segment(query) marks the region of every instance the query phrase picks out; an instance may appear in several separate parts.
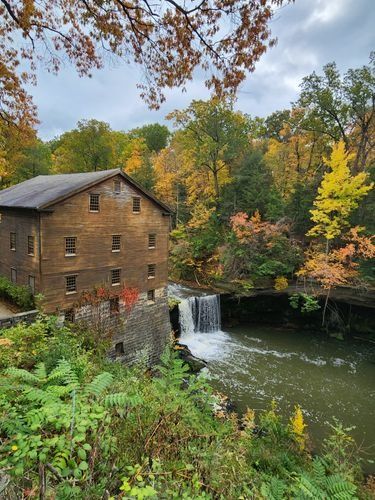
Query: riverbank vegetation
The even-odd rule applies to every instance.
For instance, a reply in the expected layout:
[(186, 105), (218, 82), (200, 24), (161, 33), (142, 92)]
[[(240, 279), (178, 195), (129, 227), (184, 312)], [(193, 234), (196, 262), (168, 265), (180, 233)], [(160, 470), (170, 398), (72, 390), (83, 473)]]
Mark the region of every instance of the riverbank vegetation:
[(356, 454), (354, 442), (340, 424), (335, 423), (324, 445), (321, 456), (312, 456), (302, 410), (298, 406), (289, 421), (282, 421), (275, 404), (271, 404), (270, 409), (256, 415), (250, 409), (241, 419), (235, 414), (223, 412), (217, 405), (218, 399), (203, 378), (192, 375), (172, 349), (166, 351), (158, 368), (151, 373), (143, 364), (130, 368), (105, 358), (106, 345), (90, 332), (57, 326), (55, 317), (42, 317), (30, 326), (21, 325), (1, 332), (0, 341), (1, 385), (0, 412), (0, 457), (2, 498), (19, 498), (139, 498), (335, 498), (339, 499), (372, 498), (371, 480), (364, 484)]

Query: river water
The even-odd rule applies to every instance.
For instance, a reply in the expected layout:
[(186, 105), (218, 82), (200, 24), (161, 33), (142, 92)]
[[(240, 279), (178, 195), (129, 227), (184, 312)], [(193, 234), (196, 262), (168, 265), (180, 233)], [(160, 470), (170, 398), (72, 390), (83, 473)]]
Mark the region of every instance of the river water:
[[(183, 298), (180, 307), (180, 318), (182, 329), (181, 342), (187, 344), (194, 355), (208, 361), (207, 375), (213, 387), (229, 396), (236, 404), (240, 413), (248, 407), (258, 411), (268, 408), (272, 400), (275, 399), (286, 422), (297, 403), (302, 407), (313, 447), (317, 449), (330, 429), (329, 425), (336, 418), (347, 427), (356, 427), (349, 432), (364, 450), (365, 459), (375, 460), (375, 345), (363, 342), (343, 341), (309, 332), (289, 330), (266, 326), (244, 325), (227, 329), (224, 333), (220, 328), (220, 310), (213, 297)], [(203, 318), (213, 315), (200, 331), (199, 311), (203, 307)], [(374, 470), (374, 465), (364, 463), (365, 470)]]

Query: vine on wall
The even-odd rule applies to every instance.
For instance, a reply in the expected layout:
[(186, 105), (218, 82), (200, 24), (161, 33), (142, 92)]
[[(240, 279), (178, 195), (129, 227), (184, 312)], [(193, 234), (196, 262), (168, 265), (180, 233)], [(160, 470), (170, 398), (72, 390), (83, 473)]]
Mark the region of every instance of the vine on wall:
[(120, 297), (123, 301), (125, 308), (128, 313), (130, 313), (139, 298), (139, 290), (136, 288), (130, 288), (124, 287), (121, 291), (119, 295)]
[(101, 285), (96, 287), (92, 290), (85, 290), (81, 295), (78, 301), (73, 305), (76, 307), (81, 307), (87, 305), (91, 305), (98, 306), (103, 302), (115, 298), (121, 299), (124, 307), (129, 314), (139, 299), (139, 291), (137, 288), (124, 286), (121, 290), (115, 291), (105, 286)]

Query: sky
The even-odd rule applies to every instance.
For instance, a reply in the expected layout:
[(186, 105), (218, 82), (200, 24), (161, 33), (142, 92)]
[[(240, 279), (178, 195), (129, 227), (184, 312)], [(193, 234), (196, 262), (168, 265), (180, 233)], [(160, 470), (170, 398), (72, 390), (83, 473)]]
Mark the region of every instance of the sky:
[[(326, 63), (335, 61), (342, 72), (368, 63), (370, 51), (375, 50), (375, 0), (295, 0), (294, 4), (284, 6), (276, 11), (270, 25), (272, 36), (278, 39), (277, 45), (266, 53), (257, 64), (255, 72), (250, 74), (239, 89), (236, 108), (252, 116), (266, 116), (276, 110), (285, 108), (297, 99), (301, 80), (315, 70), (319, 74)], [(41, 68), (38, 72), (38, 85), (30, 89), (39, 111), (39, 136), (45, 141), (75, 127), (78, 120), (93, 118), (107, 122), (115, 130), (128, 130), (148, 123), (165, 122), (165, 116), (175, 109), (184, 109), (194, 99), (208, 99), (210, 95), (202, 80), (197, 77), (187, 87), (187, 91), (183, 93), (177, 88), (166, 92), (167, 100), (158, 111), (149, 110), (140, 97), (136, 85), (141, 77), (141, 72), (135, 65), (117, 64), (112, 63), (101, 70), (95, 71), (91, 79), (78, 77), (73, 66), (65, 65), (57, 76), (49, 74)]]

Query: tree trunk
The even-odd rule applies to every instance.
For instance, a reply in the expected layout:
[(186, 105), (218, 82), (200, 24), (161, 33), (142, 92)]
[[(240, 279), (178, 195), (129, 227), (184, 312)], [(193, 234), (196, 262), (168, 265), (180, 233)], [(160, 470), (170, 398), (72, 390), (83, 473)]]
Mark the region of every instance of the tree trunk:
[(215, 170), (213, 170), (214, 181), (214, 185), (216, 200), (218, 204), (220, 193), (220, 191), (218, 177), (218, 172), (215, 168)]

